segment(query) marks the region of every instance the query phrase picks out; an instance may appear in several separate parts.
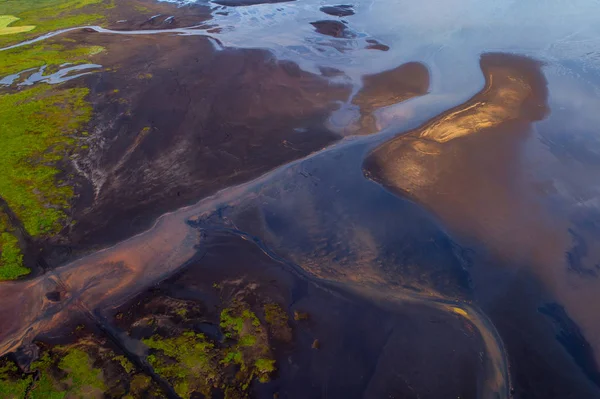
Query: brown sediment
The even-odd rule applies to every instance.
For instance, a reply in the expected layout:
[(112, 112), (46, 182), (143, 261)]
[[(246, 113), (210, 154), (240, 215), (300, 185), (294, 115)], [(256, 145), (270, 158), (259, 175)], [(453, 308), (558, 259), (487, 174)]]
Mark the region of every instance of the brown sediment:
[[(600, 325), (595, 314), (587, 305), (599, 299), (598, 283), (569, 272), (564, 255), (571, 245), (568, 228), (545, 208), (534, 172), (524, 167), (532, 162), (523, 158), (524, 145), (531, 137), (531, 125), (548, 114), (547, 100), (548, 92), (540, 63), (523, 57), (503, 54), (486, 54), (481, 57), (481, 65), (486, 81), (484, 89), (467, 102), (449, 111), (418, 129), (396, 138), (376, 149), (365, 161), (364, 168), (367, 175), (391, 190), (410, 198), (432, 211), (464, 242), (472, 246), (482, 247), (513, 272), (526, 266), (547, 293), (528, 298), (524, 288), (514, 289), (522, 275), (498, 287), (500, 291), (515, 290), (511, 295), (520, 295), (531, 303), (547, 301), (549, 296), (562, 305), (581, 331), (590, 344), (597, 360), (600, 352)], [(576, 330), (563, 331), (560, 340), (586, 374), (597, 376), (597, 366), (591, 365), (585, 354), (570, 351), (567, 334), (577, 335)], [(472, 272), (476, 286), (490, 284), (483, 265)], [(501, 317), (501, 333), (514, 330), (497, 312), (492, 318)], [(496, 298), (491, 307), (505, 309), (504, 299)], [(489, 295), (483, 291), (477, 295), (485, 298)], [(569, 323), (560, 320), (564, 330)]]
[[(496, 54), (482, 55), (481, 65), (486, 81), (484, 89), (464, 104), (448, 111), (414, 131), (396, 138), (376, 149), (365, 162), (365, 169), (374, 179), (417, 200), (430, 208), (448, 222), (464, 227), (497, 228), (506, 218), (512, 193), (506, 191), (505, 186), (514, 187), (519, 183), (514, 178), (518, 167), (513, 157), (516, 146), (526, 135), (531, 123), (542, 118), (547, 112), (546, 102), (547, 92), (545, 80), (539, 69), (539, 63), (522, 57)], [(469, 220), (464, 214), (477, 213), (482, 216), (495, 207), (490, 202), (497, 206), (492, 215), (485, 216), (495, 220)]]
[(359, 92), (353, 97), (352, 104), (359, 106), (361, 116), (356, 129), (358, 134), (369, 134), (378, 131), (376, 120), (374, 113), (378, 109), (402, 102), (413, 97), (420, 96), (426, 94), (429, 88), (430, 79), (429, 72), (426, 66), (420, 63), (414, 62), (410, 62), (401, 65), (393, 69), (372, 75), (367, 75), (363, 77), (363, 86)]

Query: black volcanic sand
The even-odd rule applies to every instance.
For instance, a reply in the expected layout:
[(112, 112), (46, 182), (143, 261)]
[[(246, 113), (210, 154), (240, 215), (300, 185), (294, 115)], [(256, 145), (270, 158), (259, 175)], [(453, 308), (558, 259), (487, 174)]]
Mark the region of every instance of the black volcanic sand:
[(101, 44), (108, 49), (98, 62), (112, 70), (88, 76), (85, 83), (92, 90), (89, 98), (95, 109), (90, 126), (89, 151), (80, 155), (77, 165), (87, 178), (80, 181), (79, 198), (73, 216), (79, 223), (67, 234), (66, 241), (74, 248), (120, 240), (147, 227), (153, 218), (165, 212), (195, 201), (221, 188), (253, 178), (272, 168), (332, 143), (337, 137), (323, 126), (330, 112), (349, 97), (350, 87), (332, 84), (322, 77), (302, 71), (292, 62), (275, 60), (267, 51), (224, 49), (216, 52), (209, 39), (198, 36), (128, 36), (79, 33), (70, 36), (80, 43)]
[(269, 4), (287, 2), (294, 1), (296, 0), (211, 0), (211, 2), (217, 4), (225, 6), (235, 7), (244, 6), (248, 6), (260, 4)]
[(480, 368), (479, 348), (481, 343), (475, 330), (460, 317), (419, 306), (402, 306), (374, 303), (343, 291), (329, 284), (316, 282), (301, 276), (288, 267), (268, 257), (255, 245), (231, 234), (207, 231), (198, 250), (200, 259), (187, 266), (185, 270), (113, 312), (116, 325), (135, 339), (145, 338), (159, 331), (165, 336), (175, 334), (182, 329), (204, 333), (226, 350), (227, 342), (219, 328), (219, 314), (233, 303), (242, 304), (254, 312), (265, 326), (264, 304), (278, 304), (287, 315), (290, 331), (278, 336), (269, 331), (269, 343), (276, 361), (276, 370), (267, 384), (252, 383), (250, 397), (271, 398), (277, 393), (280, 398), (301, 398), (326, 396), (350, 398), (368, 397), (437, 398), (447, 395), (464, 398), (477, 398), (477, 378)]
[(170, 29), (202, 25), (212, 18), (210, 7), (193, 3), (182, 5), (175, 7), (171, 3), (142, 0), (132, 0), (125, 2), (118, 2), (115, 7), (109, 10), (107, 14), (107, 28), (115, 30), (151, 30)]
[(369, 49), (384, 51), (389, 51), (390, 47), (374, 39), (367, 39), (366, 42), (369, 43), (366, 48)]
[[(555, 250), (562, 247), (553, 234), (554, 229), (540, 218), (520, 172), (518, 158), (519, 145), (528, 136), (531, 123), (545, 117), (547, 92), (546, 83), (538, 63), (521, 57), (495, 54), (482, 55), (481, 64), (486, 80), (485, 88), (465, 104), (448, 111), (415, 131), (391, 140), (373, 151), (364, 164), (365, 174), (392, 191), (411, 199), (435, 213), (458, 235), (460, 242), (474, 248), (470, 257), (475, 266), (470, 269), (475, 297), (499, 330), (511, 360), (511, 372), (517, 397), (530, 398), (560, 397), (564, 398), (600, 397), (598, 386), (598, 368), (590, 345), (577, 326), (561, 306), (554, 303), (560, 291), (551, 292), (539, 284), (540, 276), (534, 264), (543, 263), (546, 268), (563, 256)], [(526, 247), (537, 243), (534, 251)]]
[(342, 22), (334, 20), (323, 20), (319, 21), (311, 22), (311, 23), (317, 32), (323, 35), (330, 36), (336, 38), (343, 38), (348, 39), (356, 37), (356, 34), (352, 31)]
[(333, 6), (322, 6), (319, 10), (329, 15), (341, 17), (350, 16), (355, 14), (354, 10), (352, 5), (337, 5)]
[[(107, 70), (84, 77), (94, 111), (86, 142), (87, 150), (81, 152), (75, 162), (77, 196), (72, 216), (78, 222), (46, 245), (45, 257), (52, 267), (81, 253), (124, 239), (149, 227), (154, 219), (164, 213), (195, 202), (223, 188), (252, 179), (273, 168), (331, 144), (340, 138), (325, 127), (329, 114), (349, 98), (352, 87), (329, 81), (326, 77), (344, 72), (325, 70), (322, 77), (303, 71), (293, 62), (276, 60), (270, 53), (262, 50), (215, 49), (210, 39), (200, 36), (173, 36), (169, 35), (135, 36), (75, 32), (68, 35), (80, 44), (101, 45), (108, 49), (97, 59)], [(421, 64), (409, 63), (387, 72), (367, 77), (357, 97), (363, 118), (371, 121), (364, 133), (375, 132), (373, 113), (379, 105), (399, 102), (426, 92), (429, 81), (427, 69)], [(81, 80), (66, 85), (81, 84)]]

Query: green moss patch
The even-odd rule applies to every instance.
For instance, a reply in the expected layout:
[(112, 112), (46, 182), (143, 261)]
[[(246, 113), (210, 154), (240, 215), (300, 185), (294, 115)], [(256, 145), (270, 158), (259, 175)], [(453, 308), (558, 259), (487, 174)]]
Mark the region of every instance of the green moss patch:
[[(40, 399), (44, 398), (61, 399), (67, 396), (74, 398), (82, 398), (97, 397), (106, 391), (106, 387), (102, 370), (93, 366), (92, 360), (86, 352), (80, 349), (69, 349), (60, 354), (63, 356), (57, 356), (56, 352), (51, 355), (47, 353), (38, 361), (32, 365), (32, 370), (40, 372), (40, 378), (33, 384), (29, 397), (32, 399)], [(59, 347), (58, 352), (63, 352)]]
[(263, 310), (265, 315), (265, 321), (269, 324), (271, 333), (275, 339), (287, 342), (291, 341), (292, 337), (292, 331), (289, 325), (289, 319), (288, 315), (279, 304), (273, 303), (268, 303), (263, 306)]
[(25, 375), (21, 373), (16, 364), (11, 360), (5, 357), (0, 360), (0, 398), (7, 399), (20, 399), (24, 398), (33, 379), (32, 375)]
[[(161, 321), (153, 324), (134, 322), (137, 327), (152, 327), (154, 333), (141, 341), (149, 348), (147, 360), (157, 374), (164, 378), (183, 399), (199, 394), (212, 398), (216, 388), (220, 389), (228, 399), (247, 398), (250, 392), (250, 386), (253, 381), (268, 382), (276, 367), (269, 345), (268, 324), (260, 320), (247, 303), (238, 301), (219, 313), (219, 325), (226, 338), (224, 342), (209, 338), (204, 334), (192, 330), (200, 320), (206, 320), (198, 313), (199, 320), (192, 318), (182, 320), (180, 313), (184, 302), (192, 309), (194, 305), (186, 302), (163, 297), (149, 302), (157, 305), (152, 309), (154, 319)], [(156, 306), (162, 303), (161, 315), (156, 313)], [(195, 315), (197, 311), (188, 311), (186, 316)]]
[(59, 43), (55, 44), (47, 44), (34, 44), (0, 52), (0, 77), (4, 77), (10, 75), (32, 68), (38, 68), (47, 64), (49, 70), (68, 62), (75, 64), (85, 63), (88, 62), (88, 58), (104, 50), (101, 46), (65, 46)]
[[(68, 157), (76, 150), (77, 139), (92, 114), (92, 108), (86, 100), (88, 88), (64, 88), (41, 83), (19, 91), (8, 91), (0, 95), (0, 191), (0, 195), (19, 219), (29, 235), (37, 240), (58, 233), (69, 221), (67, 214), (74, 195), (74, 187), (59, 178), (62, 172), (57, 166), (59, 162)], [(51, 69), (67, 62), (76, 63), (88, 62), (88, 58), (102, 50), (101, 46), (84, 47), (78, 46), (66, 48), (59, 44), (51, 45), (34, 45), (0, 52), (0, 76), (6, 76), (27, 69), (44, 65)], [(0, 280), (14, 279), (30, 273), (22, 264), (23, 256), (13, 233), (0, 219)]]
[(14, 233), (14, 230), (11, 226), (7, 215), (1, 212), (0, 213), (0, 280), (13, 280), (28, 274), (31, 273), (29, 269), (23, 266), (23, 256), (18, 239)]
[(182, 335), (172, 338), (164, 338), (156, 335), (142, 341), (153, 351), (148, 357), (148, 361), (156, 373), (167, 379), (172, 385), (179, 396), (187, 398), (194, 392), (199, 392), (209, 397), (212, 386), (218, 381), (218, 365), (217, 354), (214, 344), (210, 343), (203, 334), (198, 334), (187, 330)]
[[(27, 40), (51, 31), (78, 26), (82, 26), (99, 23), (104, 20), (104, 10), (114, 6), (112, 1), (106, 0), (5, 0), (0, 2), (0, 16), (10, 16), (18, 19), (10, 21), (11, 27), (6, 29), (13, 29), (10, 34), (0, 35), (0, 47), (5, 47), (12, 44)], [(28, 28), (19, 32), (19, 28)]]
[(8, 27), (13, 23), (21, 19), (11, 15), (0, 15), (0, 35), (6, 35), (27, 32), (33, 30), (36, 26), (26, 26)]
[(31, 364), (31, 373), (25, 376), (35, 376), (29, 385), (27, 399), (72, 399), (79, 398), (84, 399), (101, 397), (110, 398), (126, 398), (130, 399), (147, 398), (162, 398), (164, 395), (150, 377), (139, 372), (133, 364), (123, 355), (118, 355), (101, 341), (89, 337), (83, 338), (68, 346), (56, 346), (52, 348), (44, 348), (40, 359)]
[(0, 176), (0, 194), (19, 218), (31, 236), (36, 237), (57, 233), (62, 227), (60, 222), (66, 217), (64, 210), (69, 207), (69, 202), (73, 195), (73, 187), (57, 181), (60, 170), (54, 165), (68, 154), (78, 130), (91, 116), (92, 109), (85, 100), (89, 90), (85, 88), (77, 88), (55, 91), (45, 84), (37, 87), (12, 94), (0, 94), (0, 128), (2, 145), (0, 149), (0, 168), (3, 172)]
[[(256, 377), (262, 382), (267, 382), (271, 373), (275, 370), (274, 366), (275, 362), (271, 358), (271, 352), (269, 346), (267, 327), (262, 324), (254, 312), (247, 308), (245, 304), (241, 303), (235, 303), (232, 307), (222, 310), (220, 317), (220, 325), (226, 335), (231, 341), (231, 346), (222, 361), (223, 364), (236, 364), (240, 367), (237, 375), (237, 379), (244, 382), (242, 386), (247, 386), (252, 379)], [(272, 362), (272, 367), (264, 367), (267, 361)]]

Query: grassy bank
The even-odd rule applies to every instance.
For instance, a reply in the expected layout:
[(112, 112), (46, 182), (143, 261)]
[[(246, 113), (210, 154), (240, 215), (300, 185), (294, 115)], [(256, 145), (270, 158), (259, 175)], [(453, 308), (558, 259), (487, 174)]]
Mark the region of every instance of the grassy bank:
[[(0, 23), (0, 48), (41, 35), (50, 31), (72, 27), (99, 23), (103, 21), (106, 9), (114, 6), (113, 0), (0, 0), (0, 21), (4, 18), (7, 22), (9, 17), (11, 22), (7, 28), (13, 29), (7, 34), (3, 34)], [(18, 29), (25, 27), (28, 29)]]
[[(68, 221), (67, 212), (74, 194), (74, 188), (60, 178), (62, 172), (57, 166), (58, 162), (71, 155), (77, 148), (77, 138), (92, 115), (91, 105), (86, 101), (88, 88), (65, 88), (60, 85), (54, 86), (44, 83), (31, 86), (6, 89), (0, 93), (0, 161), (0, 195), (19, 219), (30, 236), (35, 239), (41, 239), (59, 232)], [(45, 44), (33, 45), (2, 52), (0, 60), (0, 78), (27, 69), (46, 65), (48, 70), (58, 69), (60, 64), (87, 62), (103, 48), (75, 46), (69, 43), (69, 48), (62, 44)], [(4, 228), (0, 238), (0, 280), (14, 279), (27, 273), (22, 264), (22, 255), (18, 250), (18, 243), (10, 231)]]

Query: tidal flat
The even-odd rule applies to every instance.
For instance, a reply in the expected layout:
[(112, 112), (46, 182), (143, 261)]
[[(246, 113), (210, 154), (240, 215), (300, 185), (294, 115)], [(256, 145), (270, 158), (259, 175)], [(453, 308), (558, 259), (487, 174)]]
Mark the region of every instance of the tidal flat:
[(598, 3), (587, 0), (575, 8), (556, 0), (524, 4), (423, 1), (330, 3), (307, 0), (285, 1), (28, 0), (0, 2), (0, 370), (0, 398), (578, 398), (600, 398), (600, 327), (596, 313), (600, 268), (599, 153), (600, 62), (596, 53)]

